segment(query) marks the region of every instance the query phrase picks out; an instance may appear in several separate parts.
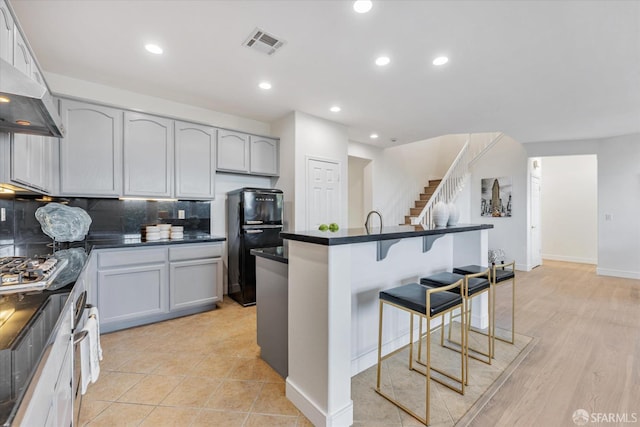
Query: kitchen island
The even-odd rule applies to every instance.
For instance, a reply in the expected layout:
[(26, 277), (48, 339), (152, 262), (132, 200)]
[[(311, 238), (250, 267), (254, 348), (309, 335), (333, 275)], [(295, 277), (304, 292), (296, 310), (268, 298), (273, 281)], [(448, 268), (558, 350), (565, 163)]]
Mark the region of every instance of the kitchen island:
[[(375, 364), (377, 351), (378, 295), (381, 290), (417, 281), (424, 276), (443, 271), (450, 271), (456, 265), (476, 264), (487, 265), (488, 231), (493, 225), (466, 225), (438, 228), (403, 226), (371, 229), (348, 229), (335, 232), (310, 231), (281, 233), (282, 238), (288, 241), (288, 325), (288, 376), (286, 382), (286, 395), (315, 425), (332, 426), (346, 426), (353, 424), (353, 404), (351, 398), (351, 377)], [(384, 314), (388, 322), (383, 338), (384, 353), (405, 346), (409, 340), (409, 324), (407, 316), (401, 316), (397, 311)], [(472, 323), (480, 327), (485, 326), (488, 314), (485, 301), (474, 302)]]

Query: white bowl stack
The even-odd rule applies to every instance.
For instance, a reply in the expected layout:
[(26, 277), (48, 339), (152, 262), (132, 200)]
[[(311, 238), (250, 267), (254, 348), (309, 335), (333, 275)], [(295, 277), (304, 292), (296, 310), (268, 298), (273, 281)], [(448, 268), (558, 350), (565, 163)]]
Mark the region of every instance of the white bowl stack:
[(170, 238), (173, 239), (183, 239), (184, 236), (183, 231), (183, 226), (172, 226), (171, 229)]
[(163, 239), (169, 239), (171, 230), (171, 224), (158, 224), (157, 227), (159, 228), (160, 238)]
[(146, 226), (145, 240), (150, 241), (160, 240), (160, 230), (158, 226)]

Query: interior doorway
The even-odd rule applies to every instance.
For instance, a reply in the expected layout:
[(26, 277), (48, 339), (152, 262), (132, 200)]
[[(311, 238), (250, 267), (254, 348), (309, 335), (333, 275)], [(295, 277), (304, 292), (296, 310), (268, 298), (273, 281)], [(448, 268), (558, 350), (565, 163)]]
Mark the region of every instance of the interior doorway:
[(372, 160), (353, 156), (348, 156), (348, 163), (348, 228), (359, 228), (363, 227), (367, 213), (372, 209)]
[[(530, 229), (530, 266), (535, 267), (535, 247), (539, 244), (541, 259), (591, 264), (598, 264), (598, 210), (597, 155), (554, 156), (537, 158), (532, 161), (539, 162), (539, 208), (534, 207), (535, 190), (531, 187), (530, 196), (530, 226), (534, 225), (536, 210), (539, 214), (539, 233), (533, 233), (534, 229)], [(531, 184), (533, 188), (535, 174), (532, 167)]]
[(306, 215), (307, 229), (317, 229), (320, 224), (339, 223), (341, 216), (340, 167), (340, 162), (322, 159), (307, 158), (307, 198)]

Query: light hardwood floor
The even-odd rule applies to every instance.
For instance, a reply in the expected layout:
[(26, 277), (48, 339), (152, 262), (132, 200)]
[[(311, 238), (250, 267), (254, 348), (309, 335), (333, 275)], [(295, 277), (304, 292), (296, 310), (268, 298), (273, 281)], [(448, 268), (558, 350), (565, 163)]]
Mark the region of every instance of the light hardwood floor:
[[(635, 280), (596, 276), (595, 266), (549, 261), (545, 261), (544, 265), (526, 273), (517, 271), (517, 331), (522, 334), (539, 338), (538, 344), (470, 425), (475, 426), (574, 426), (572, 415), (578, 409), (584, 409), (593, 417), (594, 413), (615, 414), (632, 421), (634, 413), (640, 426), (640, 280)], [(622, 425), (623, 423), (591, 423), (587, 425)]]

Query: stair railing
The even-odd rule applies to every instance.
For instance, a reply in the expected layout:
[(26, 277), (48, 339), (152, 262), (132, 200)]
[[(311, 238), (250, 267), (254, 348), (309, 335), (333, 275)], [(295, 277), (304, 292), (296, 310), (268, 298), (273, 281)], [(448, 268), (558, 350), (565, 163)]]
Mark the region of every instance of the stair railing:
[(453, 202), (462, 188), (469, 173), (470, 165), (484, 154), (505, 135), (500, 132), (491, 142), (477, 143), (472, 144), (471, 134), (469, 134), (465, 143), (431, 197), (425, 205), (415, 221), (413, 219), (411, 223), (422, 224), (430, 227), (433, 223), (433, 210), (436, 204), (441, 201), (445, 203)]

